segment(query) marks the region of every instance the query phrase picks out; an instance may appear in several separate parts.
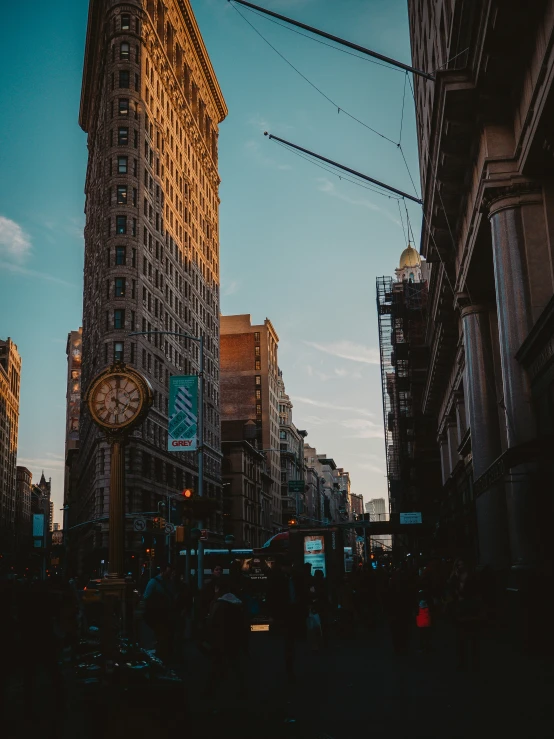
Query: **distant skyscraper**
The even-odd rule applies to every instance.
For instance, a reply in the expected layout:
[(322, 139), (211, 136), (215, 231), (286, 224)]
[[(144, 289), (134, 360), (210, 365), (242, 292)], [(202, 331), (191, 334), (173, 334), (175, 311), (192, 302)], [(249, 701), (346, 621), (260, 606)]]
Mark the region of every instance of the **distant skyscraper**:
[(16, 346), (9, 337), (5, 340), (0, 340), (0, 553), (13, 554), (15, 546), (16, 486), (16, 468), (18, 441), (19, 403), (21, 366), (21, 359)]
[[(204, 394), (205, 494), (215, 496), (220, 487), (219, 348), (219, 227), (218, 124), (226, 117), (227, 109), (189, 1), (169, 0), (162, 2), (130, 0), (123, 4), (91, 0), (87, 35), (80, 114), (80, 126), (88, 133), (89, 159), (87, 171), (83, 324), (83, 391), (98, 371), (121, 359), (140, 370), (151, 382), (155, 401), (146, 421), (133, 434), (126, 448), (127, 510), (153, 510), (163, 494), (195, 485), (198, 473), (195, 453), (167, 452), (167, 424), (169, 376), (199, 373), (199, 348), (196, 342), (158, 334), (128, 337), (131, 332), (167, 331), (204, 337), (205, 359)], [(80, 422), (79, 483), (70, 514), (72, 524), (107, 515), (109, 502), (109, 448), (85, 411)], [(84, 527), (81, 535), (82, 567), (95, 567), (107, 553), (106, 526), (102, 535)], [(127, 548), (140, 548), (141, 537), (128, 531)], [(222, 528), (218, 515), (205, 524), (211, 528)], [(163, 544), (155, 549), (163, 557)]]

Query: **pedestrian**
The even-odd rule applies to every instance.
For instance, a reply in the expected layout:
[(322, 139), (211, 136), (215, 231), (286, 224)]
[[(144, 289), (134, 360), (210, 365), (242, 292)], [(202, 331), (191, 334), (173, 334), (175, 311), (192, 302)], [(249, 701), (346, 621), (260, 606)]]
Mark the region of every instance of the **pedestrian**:
[(210, 614), (212, 604), (218, 597), (226, 592), (227, 584), (227, 579), (223, 573), (223, 565), (217, 562), (212, 568), (212, 576), (204, 585), (198, 596), (197, 602), (198, 604), (196, 629), (199, 642), (202, 643), (207, 640), (207, 620)]
[(228, 583), (223, 582), (219, 590), (216, 598), (212, 603), (207, 623), (209, 648), (211, 660), (211, 669), (204, 692), (205, 696), (215, 694), (230, 670), (233, 675), (237, 686), (238, 697), (246, 697), (245, 667), (244, 662), (248, 653), (249, 631), (248, 617), (242, 600), (229, 590)]
[(354, 635), (356, 609), (355, 600), (355, 592), (353, 582), (350, 574), (345, 574), (338, 591), (339, 621), (341, 634), (353, 637)]
[(485, 612), (484, 603), (478, 578), (464, 558), (458, 558), (455, 563), (453, 571), (449, 582), (454, 595), (454, 616), (456, 631), (457, 653), (457, 668), (464, 671), (469, 665), (474, 670), (478, 670), (480, 666), (480, 647), (481, 633), (484, 622)]
[(285, 669), (289, 683), (295, 682), (295, 672), (294, 667), (297, 643), (306, 637), (306, 623), (309, 611), (308, 594), (304, 577), (292, 565), (290, 561), (286, 560), (281, 564), (277, 560), (268, 583), (268, 605), (278, 631), (284, 640)]
[(425, 595), (423, 590), (419, 592), (419, 600), (416, 618), (416, 624), (419, 633), (420, 647), (420, 652), (430, 652), (432, 645), (432, 633), (431, 629), (432, 625), (432, 620), (431, 609)]
[(156, 655), (162, 662), (167, 663), (172, 657), (175, 626), (176, 606), (176, 595), (172, 581), (173, 571), (173, 566), (168, 563), (161, 568), (160, 574), (149, 581), (144, 594), (144, 622), (154, 631), (156, 638)]
[(385, 598), (387, 616), (395, 654), (400, 655), (406, 655), (409, 649), (410, 633), (412, 628), (413, 608), (413, 592), (407, 564), (403, 561), (393, 574), (389, 582)]
[(319, 633), (324, 647), (328, 646), (328, 634), (330, 615), (330, 605), (326, 581), (322, 569), (317, 569), (309, 585), (309, 593), (310, 611), (319, 616)]

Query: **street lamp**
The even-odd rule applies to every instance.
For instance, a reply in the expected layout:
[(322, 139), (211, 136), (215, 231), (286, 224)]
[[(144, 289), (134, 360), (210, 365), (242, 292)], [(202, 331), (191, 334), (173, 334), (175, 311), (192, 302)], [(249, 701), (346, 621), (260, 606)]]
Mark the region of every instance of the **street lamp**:
[[(199, 343), (200, 363), (199, 361), (200, 400), (198, 410), (198, 445), (197, 449), (198, 471), (198, 477), (197, 494), (199, 498), (203, 497), (203, 457), (204, 445), (203, 422), (204, 384), (204, 338), (202, 335), (198, 337), (182, 332), (160, 331), (148, 331), (144, 332), (132, 332), (126, 335), (129, 337), (143, 335), (169, 335), (192, 340)], [(204, 564), (204, 552), (203, 541), (198, 541), (198, 587), (200, 591), (203, 586)], [(203, 522), (199, 521), (198, 526), (201, 530), (203, 527)]]

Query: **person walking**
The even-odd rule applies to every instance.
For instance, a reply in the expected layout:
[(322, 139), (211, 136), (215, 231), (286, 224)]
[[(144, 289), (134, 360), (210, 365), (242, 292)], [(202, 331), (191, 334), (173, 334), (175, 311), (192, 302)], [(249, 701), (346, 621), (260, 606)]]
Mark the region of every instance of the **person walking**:
[(214, 694), (230, 670), (233, 675), (238, 689), (238, 697), (242, 698), (246, 697), (246, 687), (244, 662), (248, 653), (249, 633), (249, 626), (247, 614), (242, 600), (229, 590), (228, 583), (222, 583), (216, 598), (212, 603), (207, 625), (208, 629), (208, 639), (210, 647), (211, 667), (210, 674), (204, 692), (205, 697)]
[(168, 663), (172, 656), (176, 613), (176, 593), (172, 582), (173, 572), (173, 566), (169, 563), (161, 568), (160, 573), (149, 581), (144, 594), (144, 622), (154, 631), (156, 638), (156, 655), (164, 663)]
[(470, 665), (473, 670), (478, 670), (480, 666), (480, 648), (481, 632), (484, 622), (485, 609), (479, 581), (477, 575), (463, 558), (458, 558), (455, 563), (453, 571), (449, 581), (454, 597), (454, 616), (456, 631), (457, 653), (457, 669), (464, 670)]
[(278, 631), (283, 635), (284, 641), (285, 669), (289, 683), (295, 682), (295, 674), (294, 667), (297, 643), (306, 636), (306, 623), (309, 611), (308, 593), (304, 576), (286, 560), (281, 566), (277, 561), (268, 584), (268, 603), (271, 614), (277, 626)]

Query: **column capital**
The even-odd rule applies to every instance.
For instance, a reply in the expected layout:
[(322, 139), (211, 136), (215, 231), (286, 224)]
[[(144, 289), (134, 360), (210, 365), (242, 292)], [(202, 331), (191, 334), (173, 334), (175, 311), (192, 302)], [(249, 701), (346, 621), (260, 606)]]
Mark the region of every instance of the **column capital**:
[(475, 314), (486, 313), (490, 313), (494, 308), (493, 304), (481, 303), (472, 303), (461, 306), (461, 317), (464, 318), (469, 315)]
[(542, 183), (534, 181), (516, 181), (506, 185), (486, 187), (483, 193), (481, 211), (490, 219), (501, 210), (517, 208), (523, 205), (541, 203), (542, 201)]

